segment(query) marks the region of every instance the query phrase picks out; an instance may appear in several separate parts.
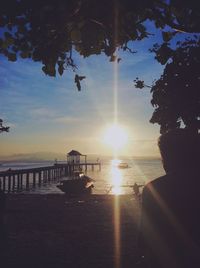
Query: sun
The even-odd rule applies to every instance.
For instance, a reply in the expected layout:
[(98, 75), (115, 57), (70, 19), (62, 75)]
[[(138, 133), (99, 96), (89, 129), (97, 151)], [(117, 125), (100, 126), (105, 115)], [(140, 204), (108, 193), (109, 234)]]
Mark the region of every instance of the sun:
[(117, 124), (112, 124), (114, 125), (109, 126), (105, 131), (103, 135), (103, 142), (107, 145), (108, 145), (114, 149), (120, 149), (124, 146), (125, 146), (128, 140), (128, 136), (127, 133), (123, 127)]

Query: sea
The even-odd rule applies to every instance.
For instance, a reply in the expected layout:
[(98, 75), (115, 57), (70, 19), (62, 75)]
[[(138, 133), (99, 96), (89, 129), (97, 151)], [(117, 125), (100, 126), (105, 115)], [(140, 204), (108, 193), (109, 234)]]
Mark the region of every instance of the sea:
[[(94, 180), (93, 194), (118, 194), (116, 195), (125, 194), (130, 194), (134, 191), (132, 187), (134, 183), (137, 183), (141, 191), (144, 185), (148, 182), (156, 178), (165, 174), (162, 164), (161, 159), (157, 158), (145, 157), (136, 158), (134, 157), (115, 159), (110, 158), (106, 157), (105, 159), (98, 159), (101, 163), (101, 170), (99, 170), (98, 166), (95, 166), (93, 171), (88, 168), (87, 172), (83, 172)], [(2, 162), (0, 166), (0, 171), (6, 170), (10, 168), (14, 170), (15, 169), (26, 169), (30, 168), (46, 166), (50, 166), (54, 164), (54, 161), (15, 161), (11, 162)], [(64, 194), (61, 190), (56, 187), (57, 183), (50, 182), (45, 184), (40, 187), (37, 187), (31, 190), (27, 191), (24, 189), (22, 192), (25, 194)], [(121, 162), (122, 163), (127, 163), (128, 167), (126, 168), (119, 168), (117, 164)]]

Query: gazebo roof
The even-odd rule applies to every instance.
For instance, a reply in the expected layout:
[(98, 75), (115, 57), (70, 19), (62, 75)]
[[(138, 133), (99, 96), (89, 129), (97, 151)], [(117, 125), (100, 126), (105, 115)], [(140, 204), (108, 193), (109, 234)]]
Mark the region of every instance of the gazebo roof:
[(75, 150), (72, 150), (68, 153), (66, 154), (69, 156), (78, 156), (79, 154), (79, 156), (83, 155), (79, 152)]

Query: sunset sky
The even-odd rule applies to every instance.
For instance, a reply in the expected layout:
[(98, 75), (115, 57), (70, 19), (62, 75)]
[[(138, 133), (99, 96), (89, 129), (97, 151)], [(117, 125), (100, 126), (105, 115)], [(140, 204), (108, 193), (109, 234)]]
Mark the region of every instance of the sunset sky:
[[(104, 155), (112, 155), (112, 149), (103, 142), (103, 134), (106, 128), (112, 124), (114, 120), (116, 106), (118, 115), (118, 122), (128, 133), (128, 142), (120, 152), (124, 155), (133, 155), (137, 156), (158, 155), (156, 141), (159, 135), (159, 126), (148, 123), (154, 108), (150, 104), (151, 97), (149, 89), (139, 90), (134, 88), (133, 81), (137, 76), (145, 80), (146, 84), (152, 84), (153, 80), (159, 77), (163, 68), (154, 59), (154, 55), (147, 51), (155, 41), (157, 37), (153, 36), (150, 40), (130, 44), (131, 48), (139, 52), (134, 54), (119, 52), (119, 57), (123, 58), (118, 64), (111, 62), (103, 55), (94, 56), (84, 59), (74, 53), (75, 62), (78, 66), (77, 74), (86, 76), (82, 83), (82, 91), (78, 92), (74, 82), (74, 73), (69, 70), (64, 72), (63, 76), (54, 78), (46, 76), (41, 70), (42, 65), (28, 60), (19, 60), (15, 63), (9, 62), (1, 55), (0, 76), (0, 118), (4, 119), (4, 124), (10, 126), (10, 133), (1, 133), (0, 138), (1, 155), (38, 152), (58, 152), (65, 153), (72, 149), (88, 154), (93, 153)], [(117, 96), (113, 88), (117, 82)]]

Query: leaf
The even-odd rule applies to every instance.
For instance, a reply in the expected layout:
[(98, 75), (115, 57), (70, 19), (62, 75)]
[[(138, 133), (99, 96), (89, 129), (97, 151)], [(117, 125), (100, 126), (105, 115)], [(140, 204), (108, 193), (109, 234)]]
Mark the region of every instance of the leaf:
[(80, 81), (86, 78), (85, 76), (79, 76), (79, 79)]
[(75, 76), (75, 80), (74, 80), (78, 89), (79, 92), (81, 89), (81, 87), (79, 79), (77, 73)]
[(59, 60), (58, 63), (58, 71), (61, 77), (63, 73), (65, 68), (64, 67), (64, 63), (66, 63), (62, 60)]
[(9, 42), (8, 44), (7, 39), (4, 39), (3, 41), (2, 39), (1, 48), (6, 49), (7, 49), (8, 45), (9, 47)]
[(8, 53), (8, 55), (7, 56), (9, 61), (14, 61), (12, 62), (16, 61), (17, 58), (15, 53)]
[(78, 91), (81, 91), (81, 86), (80, 81), (86, 78), (85, 76), (80, 76), (76, 74), (75, 77), (75, 79), (74, 80), (78, 89)]
[(144, 82), (145, 81), (140, 80), (137, 78), (134, 80), (135, 84), (135, 88), (137, 88), (141, 89), (145, 87)]
[(4, 32), (5, 39), (6, 38), (12, 38), (12, 35), (8, 32)]
[(155, 58), (163, 65), (166, 64), (169, 59), (172, 55), (173, 54), (173, 50), (170, 48), (169, 48), (167, 43), (163, 43), (160, 48), (156, 51), (154, 51), (156, 54)]
[(71, 38), (73, 41), (77, 41), (81, 40), (81, 32), (77, 29), (75, 29), (71, 31)]
[(176, 33), (177, 32), (168, 32), (162, 31), (162, 35), (164, 42), (169, 42)]
[(11, 127), (7, 127), (3, 126), (3, 121), (4, 120), (0, 119), (0, 133), (3, 132), (9, 132), (9, 128)]
[(24, 51), (20, 53), (21, 58), (28, 58), (29, 56), (29, 52), (28, 51)]
[(137, 28), (140, 32), (141, 33), (145, 33), (146, 29), (144, 25), (143, 24), (139, 24), (138, 23)]
[(51, 62), (51, 64), (47, 64), (42, 67), (42, 71), (47, 75), (56, 77), (54, 76), (56, 76), (55, 64), (54, 66)]
[(110, 60), (110, 62), (114, 62), (117, 58), (117, 56), (113, 55), (111, 55)]
[(43, 66), (42, 69), (42, 70), (47, 76), (47, 70), (46, 66)]
[(63, 65), (59, 65), (58, 67), (58, 71), (60, 75), (61, 77), (64, 71), (64, 69)]
[(56, 74), (55, 64), (51, 63), (50, 63), (48, 64), (47, 65), (47, 74), (50, 76), (54, 76), (55, 78)]
[(11, 23), (10, 22), (7, 26), (10, 31), (12, 31), (12, 27), (13, 27)]

